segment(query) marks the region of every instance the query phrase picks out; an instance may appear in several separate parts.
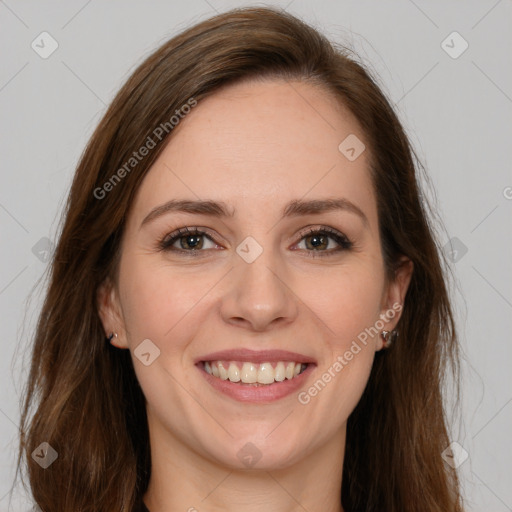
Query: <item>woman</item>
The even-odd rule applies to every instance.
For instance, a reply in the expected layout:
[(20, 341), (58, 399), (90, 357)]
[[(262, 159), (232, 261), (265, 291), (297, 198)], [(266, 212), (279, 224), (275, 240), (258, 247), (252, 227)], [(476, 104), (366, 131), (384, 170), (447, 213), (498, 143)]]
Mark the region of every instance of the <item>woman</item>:
[(166, 43), (142, 63), (119, 92), (92, 137), (77, 168), (52, 266), (49, 287), (37, 329), (22, 424), (20, 456), (26, 458), (32, 494), (43, 511), (259, 510), (456, 512), (462, 509), (456, 474), (440, 457), (449, 444), (440, 389), (447, 363), (456, 368), (457, 338), (440, 257), (418, 185), (412, 149), (393, 110), (366, 70), (300, 20), (278, 10), (249, 8), (224, 13), (196, 25)]

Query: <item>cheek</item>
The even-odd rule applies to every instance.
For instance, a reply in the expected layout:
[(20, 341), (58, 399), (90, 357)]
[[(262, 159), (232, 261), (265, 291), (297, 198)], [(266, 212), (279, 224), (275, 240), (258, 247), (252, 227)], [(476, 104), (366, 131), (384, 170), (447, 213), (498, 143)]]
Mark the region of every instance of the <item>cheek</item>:
[(384, 280), (383, 275), (375, 265), (360, 264), (341, 267), (318, 273), (314, 277), (297, 281), (297, 294), (310, 310), (320, 319), (333, 351), (339, 352), (345, 350), (350, 345), (351, 341), (367, 328), (373, 326), (379, 317)]
[(208, 288), (203, 280), (196, 278), (190, 273), (174, 273), (164, 264), (158, 263), (150, 264), (148, 258), (141, 257), (127, 258), (121, 268), (120, 282), (122, 283), (121, 296), (123, 307), (123, 314), (128, 332), (129, 341), (132, 346), (140, 339), (150, 338), (162, 343), (170, 337), (176, 339), (173, 332), (179, 328), (181, 323), (198, 303)]
[(307, 305), (319, 319), (325, 335), (323, 356), (318, 368), (316, 379), (300, 398), (300, 404), (314, 403), (313, 407), (331, 411), (333, 416), (344, 421), (357, 404), (364, 390), (370, 374), (375, 354), (375, 342), (380, 332), (376, 324), (379, 319), (380, 307), (384, 278), (378, 271), (379, 266), (369, 265), (353, 265), (330, 273), (324, 277), (315, 280), (316, 287), (309, 286), (310, 291)]
[[(189, 395), (180, 393), (181, 388), (172, 377), (173, 370), (179, 365), (189, 343), (195, 336), (198, 328), (201, 324), (197, 317), (200, 307), (199, 302), (205, 291), (204, 281), (194, 277), (192, 273), (182, 272), (175, 272), (164, 262), (153, 262), (144, 254), (127, 254), (120, 267), (120, 292), (127, 337), (137, 378), (149, 403), (160, 411), (167, 411), (170, 403), (178, 404), (190, 399)], [(154, 364), (145, 365), (137, 359), (137, 347), (147, 338), (158, 348), (158, 353), (151, 345), (149, 349), (151, 356), (158, 354)]]

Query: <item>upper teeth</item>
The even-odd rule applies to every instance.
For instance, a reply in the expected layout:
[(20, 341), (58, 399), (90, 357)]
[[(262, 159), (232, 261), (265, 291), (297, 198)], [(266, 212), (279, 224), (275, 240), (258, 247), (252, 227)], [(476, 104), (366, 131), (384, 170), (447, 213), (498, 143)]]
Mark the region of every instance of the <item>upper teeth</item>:
[(271, 384), (271, 383), (284, 381), (285, 379), (291, 379), (299, 374), (306, 368), (305, 364), (290, 362), (279, 362), (275, 363), (275, 369), (272, 363), (268, 362), (259, 364), (248, 362), (239, 363), (234, 361), (229, 362), (223, 361), (213, 361), (203, 363), (206, 372), (216, 377), (233, 382)]

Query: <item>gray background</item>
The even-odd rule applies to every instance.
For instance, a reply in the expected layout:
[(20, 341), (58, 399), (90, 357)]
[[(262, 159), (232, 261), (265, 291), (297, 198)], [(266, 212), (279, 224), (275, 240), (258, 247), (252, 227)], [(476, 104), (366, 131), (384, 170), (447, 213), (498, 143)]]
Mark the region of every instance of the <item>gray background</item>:
[[(510, 168), (512, 93), (512, 4), (511, 0), (451, 1), (381, 1), (287, 0), (266, 3), (282, 7), (315, 25), (329, 37), (352, 46), (380, 80), (383, 88), (393, 101), (419, 155), (427, 167), (437, 194), (436, 209), (444, 219), (446, 230), (440, 232), (440, 243), (456, 250), (451, 256), (458, 286), (453, 290), (463, 350), (463, 421), (454, 425), (452, 437), (470, 456), (460, 466), (468, 510), (496, 512), (512, 511), (511, 463), (512, 401), (510, 340), (512, 309), (511, 225), (512, 183)], [(41, 296), (41, 286), (34, 288), (45, 270), (48, 251), (55, 240), (59, 216), (78, 158), (106, 106), (137, 64), (161, 43), (182, 29), (217, 12), (250, 3), (219, 0), (190, 0), (186, 2), (90, 1), (47, 2), (0, 0), (2, 63), (0, 71), (1, 147), (0, 227), (1, 231), (0, 302), (1, 313), (0, 402), (0, 510), (28, 510), (30, 505), (19, 488), (9, 496), (14, 474), (20, 392), (26, 375), (27, 341), (32, 334)], [(45, 30), (58, 42), (58, 49), (45, 60), (30, 45)], [(463, 48), (464, 40), (449, 35), (456, 30), (469, 45), (465, 52), (453, 59)]]

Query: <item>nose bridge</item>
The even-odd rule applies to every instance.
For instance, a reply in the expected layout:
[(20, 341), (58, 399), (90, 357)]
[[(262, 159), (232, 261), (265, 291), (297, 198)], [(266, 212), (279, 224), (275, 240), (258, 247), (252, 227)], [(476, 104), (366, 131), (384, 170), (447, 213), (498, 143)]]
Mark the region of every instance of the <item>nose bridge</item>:
[(255, 330), (261, 330), (278, 318), (292, 320), (296, 314), (297, 305), (294, 296), (286, 282), (286, 270), (280, 258), (278, 251), (273, 245), (271, 234), (267, 233), (267, 236), (260, 235), (261, 244), (254, 237), (247, 237), (236, 249), (238, 261), (230, 275), (230, 284), (228, 294), (223, 303), (223, 314), (226, 321), (245, 319)]

